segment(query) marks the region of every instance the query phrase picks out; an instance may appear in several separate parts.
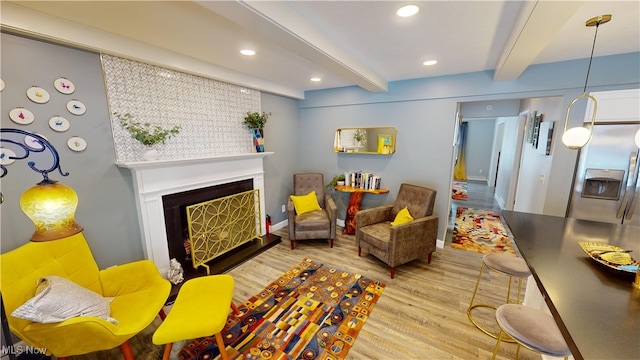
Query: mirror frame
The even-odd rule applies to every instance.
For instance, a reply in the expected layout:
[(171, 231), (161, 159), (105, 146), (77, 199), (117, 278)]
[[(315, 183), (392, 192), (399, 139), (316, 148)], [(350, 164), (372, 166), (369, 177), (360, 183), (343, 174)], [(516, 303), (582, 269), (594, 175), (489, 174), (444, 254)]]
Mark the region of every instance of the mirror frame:
[[(336, 129), (333, 148), (335, 153), (362, 154), (390, 155), (396, 152), (397, 130), (395, 127), (387, 126), (381, 126), (379, 127), (346, 127)], [(355, 138), (345, 141), (342, 134), (347, 133), (349, 137), (355, 136), (358, 132), (363, 130), (367, 132), (366, 146), (365, 151), (361, 151), (362, 145), (358, 146), (354, 146)]]

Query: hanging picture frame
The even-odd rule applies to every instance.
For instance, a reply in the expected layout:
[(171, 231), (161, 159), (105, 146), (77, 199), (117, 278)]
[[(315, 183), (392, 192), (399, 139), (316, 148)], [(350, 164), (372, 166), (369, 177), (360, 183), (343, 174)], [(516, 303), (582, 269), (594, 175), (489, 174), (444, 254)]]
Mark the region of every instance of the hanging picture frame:
[(540, 123), (541, 125), (543, 115), (539, 113), (536, 113), (534, 122), (533, 126), (532, 143), (532, 147), (536, 149), (538, 148), (538, 144), (540, 129)]
[(530, 111), (532, 112), (528, 112), (527, 116), (526, 125), (525, 139), (526, 143), (532, 143), (533, 139), (533, 131), (536, 113), (536, 111)]
[(541, 123), (539, 129), (539, 137), (538, 144), (537, 153), (545, 156), (550, 155), (551, 149), (552, 141), (554, 126), (554, 121), (545, 121)]

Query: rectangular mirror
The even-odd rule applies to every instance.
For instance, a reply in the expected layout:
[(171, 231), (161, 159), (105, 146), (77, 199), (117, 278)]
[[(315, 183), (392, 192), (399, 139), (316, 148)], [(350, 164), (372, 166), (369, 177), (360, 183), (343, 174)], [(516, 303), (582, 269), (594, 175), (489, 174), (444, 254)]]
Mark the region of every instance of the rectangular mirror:
[(334, 141), (334, 152), (343, 153), (374, 154), (382, 154), (387, 155), (395, 153), (396, 145), (397, 131), (395, 127), (364, 127), (362, 128), (340, 128), (336, 130)]

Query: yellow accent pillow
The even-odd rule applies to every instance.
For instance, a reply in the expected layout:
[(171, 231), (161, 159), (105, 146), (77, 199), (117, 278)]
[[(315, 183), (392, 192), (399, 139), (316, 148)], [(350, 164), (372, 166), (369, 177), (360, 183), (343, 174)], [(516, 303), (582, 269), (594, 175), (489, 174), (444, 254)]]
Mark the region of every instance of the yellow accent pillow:
[(398, 213), (395, 218), (393, 222), (391, 222), (391, 226), (394, 226), (406, 223), (414, 220), (412, 216), (410, 214), (407, 208), (407, 206), (400, 211)]
[(322, 209), (318, 203), (317, 197), (315, 191), (313, 191), (305, 195), (299, 196), (291, 195), (290, 197), (292, 200), (297, 214), (300, 215), (305, 213), (320, 210)]

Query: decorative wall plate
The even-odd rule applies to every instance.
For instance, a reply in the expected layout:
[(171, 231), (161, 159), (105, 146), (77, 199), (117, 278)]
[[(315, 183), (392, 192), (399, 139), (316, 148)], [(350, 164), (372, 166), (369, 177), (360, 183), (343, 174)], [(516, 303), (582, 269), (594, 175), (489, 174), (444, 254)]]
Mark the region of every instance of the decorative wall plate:
[(75, 85), (69, 80), (63, 77), (54, 80), (54, 86), (56, 90), (63, 94), (72, 94), (75, 90)]
[(70, 126), (70, 124), (68, 120), (63, 117), (59, 116), (53, 116), (49, 121), (49, 125), (52, 130), (59, 132), (63, 132), (68, 130)]
[(44, 89), (40, 87), (36, 86), (33, 86), (28, 89), (27, 90), (27, 97), (33, 102), (41, 104), (46, 103), (49, 101), (50, 97), (49, 92)]
[(29, 124), (33, 122), (35, 118), (33, 113), (25, 108), (18, 107), (13, 109), (9, 112), (9, 116), (11, 120), (18, 124), (25, 125)]
[(77, 115), (82, 115), (86, 112), (86, 108), (84, 104), (80, 101), (75, 99), (69, 101), (66, 106), (68, 111), (72, 114)]
[(11, 164), (16, 160), (9, 157), (14, 157), (17, 155), (12, 150), (5, 148), (0, 148), (0, 164), (3, 165), (7, 165)]
[[(26, 135), (24, 139), (24, 144), (29, 148), (33, 150), (42, 150), (44, 149), (44, 145), (35, 137), (31, 135)], [(44, 138), (42, 135), (38, 135), (40, 136)]]
[(87, 142), (82, 138), (77, 136), (72, 136), (74, 137), (69, 138), (67, 142), (68, 147), (73, 151), (79, 152), (85, 150), (87, 146)]
[(4, 90), (5, 86), (5, 84), (3, 80), (1, 78), (0, 81), (0, 92)]

